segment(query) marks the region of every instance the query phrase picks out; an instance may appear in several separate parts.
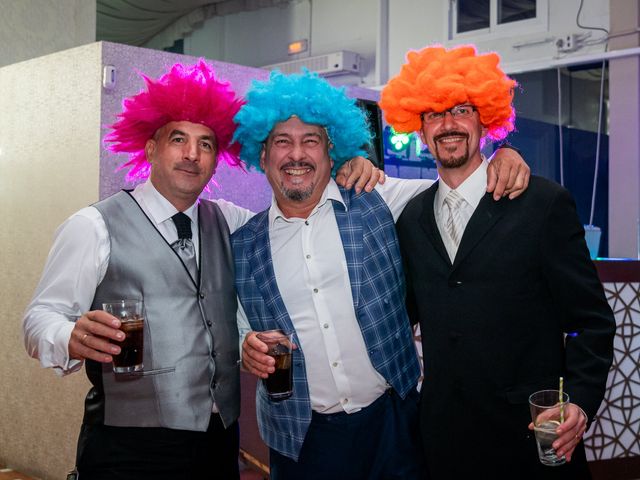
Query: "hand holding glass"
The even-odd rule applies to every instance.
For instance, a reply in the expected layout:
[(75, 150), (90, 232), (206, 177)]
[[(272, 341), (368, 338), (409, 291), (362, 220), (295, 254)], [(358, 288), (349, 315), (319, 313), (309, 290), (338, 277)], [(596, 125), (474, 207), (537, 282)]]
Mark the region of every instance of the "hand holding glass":
[(112, 302), (106, 302), (102, 304), (103, 310), (119, 319), (121, 322), (120, 330), (125, 334), (125, 339), (121, 342), (117, 342), (121, 349), (121, 353), (113, 356), (113, 368), (115, 373), (129, 373), (142, 371), (143, 367), (144, 335), (144, 305), (142, 300), (129, 300), (125, 299)]
[[(567, 393), (562, 393), (558, 390), (544, 390), (533, 393), (529, 398), (529, 402), (540, 462), (545, 465), (550, 466), (555, 466), (565, 464), (565, 458), (557, 456), (555, 450), (552, 446), (553, 442), (559, 437), (556, 431), (562, 422), (564, 417), (564, 412), (569, 402), (569, 397)], [(562, 394), (562, 401), (559, 400)]]
[(279, 330), (270, 330), (257, 333), (257, 338), (268, 346), (268, 350), (267, 354), (275, 359), (275, 371), (263, 380), (266, 389), (271, 400), (281, 400), (290, 397), (293, 391), (292, 380), (292, 334), (287, 334)]

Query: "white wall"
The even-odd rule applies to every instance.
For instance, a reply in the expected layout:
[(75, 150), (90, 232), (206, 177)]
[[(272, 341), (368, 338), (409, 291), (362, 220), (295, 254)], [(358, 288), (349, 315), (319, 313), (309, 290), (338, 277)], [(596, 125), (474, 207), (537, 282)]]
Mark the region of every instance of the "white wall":
[[(568, 54), (558, 53), (555, 43), (557, 39), (571, 33), (589, 34), (588, 42), (602, 38), (603, 32), (584, 30), (575, 25), (580, 0), (546, 0), (546, 15), (541, 22), (524, 29), (519, 25), (504, 31), (479, 35), (473, 34), (449, 39), (449, 0), (298, 0), (284, 5), (208, 19), (185, 37), (185, 54), (204, 57), (251, 66), (260, 66), (296, 59), (287, 55), (286, 48), (289, 42), (305, 38), (309, 40), (309, 52), (298, 56), (313, 56), (340, 50), (353, 50), (362, 56), (365, 75), (361, 82), (368, 86), (380, 86), (375, 73), (380, 20), (388, 26), (389, 45), (383, 45), (381, 51), (388, 59), (390, 76), (398, 72), (408, 50), (417, 49), (429, 44), (438, 43), (450, 46), (467, 43), (475, 43), (480, 51), (496, 51), (501, 54), (503, 66), (509, 73), (545, 69), (553, 61), (604, 51), (604, 44), (586, 45)], [(580, 20), (583, 25), (609, 28), (609, 2), (601, 0), (585, 0)], [(163, 48), (173, 43), (174, 37), (163, 32), (144, 46), (152, 48)], [(389, 5), (388, 17), (379, 20), (381, 2)]]
[(78, 46), (87, 44), (95, 41), (96, 31), (96, 0), (0, 0), (0, 51), (0, 67), (6, 65)]
[(76, 443), (83, 412), (83, 400), (88, 390), (88, 382), (83, 372), (60, 379), (27, 355), (22, 342), (21, 319), (40, 276), (55, 230), (71, 213), (98, 200), (100, 145), (101, 45), (94, 43), (0, 68), (0, 215), (4, 222), (0, 234), (0, 326), (3, 332), (0, 339), (0, 464), (44, 480), (64, 478), (75, 462)]
[[(352, 50), (362, 57), (365, 76), (362, 83), (368, 85), (375, 84), (375, 64), (379, 0), (300, 0), (285, 5), (211, 18), (185, 37), (185, 54), (256, 67), (283, 62), (297, 58), (324, 54), (340, 50)], [(308, 39), (309, 49), (306, 53), (293, 56), (287, 55), (287, 44), (302, 39)], [(151, 48), (162, 48), (172, 43), (173, 39), (161, 33), (144, 46)]]
[[(518, 26), (508, 32), (466, 35), (449, 40), (448, 22), (449, 10), (449, 0), (392, 0), (389, 18), (389, 55), (390, 71), (392, 75), (398, 72), (408, 49), (419, 49), (427, 44), (438, 43), (448, 46), (470, 43), (475, 44), (480, 51), (496, 51), (502, 56), (501, 66), (508, 72), (546, 69), (550, 63), (561, 58), (570, 58), (590, 53), (604, 51), (604, 44), (586, 46), (569, 54), (559, 54), (555, 45), (556, 39), (568, 33), (588, 33), (576, 26), (576, 17), (581, 0), (548, 0), (547, 25), (537, 25), (524, 29)], [(584, 25), (609, 28), (609, 2), (601, 0), (585, 0), (579, 22)], [(604, 32), (592, 31), (589, 41), (602, 37)], [(519, 48), (513, 47), (525, 43), (531, 44)]]

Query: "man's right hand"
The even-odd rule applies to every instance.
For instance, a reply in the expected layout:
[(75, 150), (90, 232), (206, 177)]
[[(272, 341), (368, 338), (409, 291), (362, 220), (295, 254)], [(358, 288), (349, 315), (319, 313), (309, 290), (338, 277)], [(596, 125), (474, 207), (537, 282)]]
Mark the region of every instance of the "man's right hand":
[(253, 374), (261, 378), (266, 379), (269, 375), (275, 371), (275, 361), (272, 356), (267, 355), (268, 349), (267, 345), (257, 338), (257, 332), (251, 331), (246, 335), (242, 345), (242, 360), (244, 368)]
[(83, 360), (88, 359), (103, 363), (109, 363), (113, 361), (112, 355), (116, 355), (120, 353), (120, 347), (110, 342), (110, 340), (120, 341), (124, 340), (125, 334), (119, 330), (121, 322), (115, 317), (104, 311), (96, 310), (88, 312), (77, 320), (72, 331), (68, 347), (70, 358)]

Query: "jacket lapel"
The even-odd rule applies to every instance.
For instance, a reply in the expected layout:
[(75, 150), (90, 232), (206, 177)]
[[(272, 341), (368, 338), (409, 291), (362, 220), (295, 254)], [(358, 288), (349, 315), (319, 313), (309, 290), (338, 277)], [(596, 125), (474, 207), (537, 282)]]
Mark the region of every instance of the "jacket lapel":
[(266, 306), (277, 323), (286, 332), (293, 332), (294, 328), (279, 291), (276, 280), (270, 247), (268, 221), (268, 210), (265, 211), (262, 219), (254, 224), (254, 230), (255, 240), (249, 248), (247, 257), (250, 266), (250, 270), (254, 276), (258, 288)]
[[(359, 302), (359, 294), (362, 283), (362, 273), (363, 255), (364, 247), (362, 217), (360, 213), (352, 212), (348, 213), (343, 205), (338, 202), (332, 202), (333, 208), (344, 250), (352, 292), (354, 307), (357, 310)], [(351, 197), (348, 191), (340, 188), (340, 192), (345, 203), (347, 209), (359, 208), (356, 202), (351, 202)]]
[(483, 197), (475, 210), (466, 227), (463, 235), (455, 258), (453, 264), (454, 269), (468, 256), (485, 235), (491, 230), (504, 214), (504, 210), (508, 200), (504, 199), (497, 201), (493, 200), (492, 194), (488, 193)]
[(439, 182), (437, 180), (425, 193), (423, 201), (422, 212), (419, 221), (421, 227), (437, 252), (448, 265), (451, 266), (451, 261), (444, 245), (435, 219), (434, 208), (435, 196), (438, 189)]

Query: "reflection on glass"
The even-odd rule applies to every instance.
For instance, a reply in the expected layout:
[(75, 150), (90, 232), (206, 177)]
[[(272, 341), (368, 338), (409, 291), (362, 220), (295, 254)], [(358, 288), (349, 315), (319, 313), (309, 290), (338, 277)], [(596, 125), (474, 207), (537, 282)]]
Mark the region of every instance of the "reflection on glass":
[(536, 18), (536, 0), (497, 0), (498, 14), (498, 24), (502, 24), (507, 23), (529, 19)]
[(457, 5), (457, 33), (462, 33), (474, 30), (484, 29), (490, 27), (490, 0), (458, 0)]

